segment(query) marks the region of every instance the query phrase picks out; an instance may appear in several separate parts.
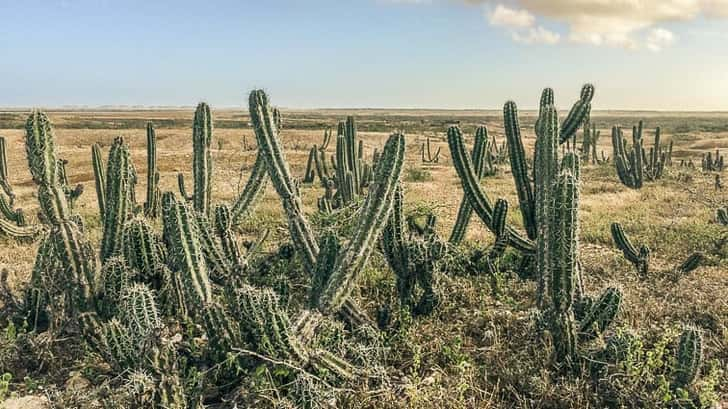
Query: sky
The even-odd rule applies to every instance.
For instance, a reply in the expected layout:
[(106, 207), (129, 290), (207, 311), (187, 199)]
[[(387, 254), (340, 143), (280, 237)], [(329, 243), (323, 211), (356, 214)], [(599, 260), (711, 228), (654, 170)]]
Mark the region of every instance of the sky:
[(0, 107), (101, 106), (105, 105), (190, 106), (205, 100), (214, 107), (245, 107), (248, 92), (256, 87), (266, 89), (275, 105), (292, 108), (410, 108), (499, 109), (507, 99), (516, 101), (522, 109), (535, 108), (542, 87), (554, 87), (559, 107), (567, 110), (585, 82), (596, 84), (595, 109), (683, 110), (728, 110), (728, 0), (211, 0), (207, 1), (167, 0), (0, 0)]

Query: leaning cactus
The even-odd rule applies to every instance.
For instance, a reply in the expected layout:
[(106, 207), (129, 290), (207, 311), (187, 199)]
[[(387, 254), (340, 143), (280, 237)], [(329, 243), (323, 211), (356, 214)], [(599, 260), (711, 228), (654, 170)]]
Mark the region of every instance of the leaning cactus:
[(616, 246), (622, 251), (626, 259), (630, 261), (634, 265), (641, 277), (645, 278), (649, 270), (650, 250), (647, 246), (643, 245), (637, 250), (626, 235), (622, 227), (619, 223), (612, 223), (611, 228), (612, 236)]
[(699, 252), (695, 252), (688, 257), (685, 261), (675, 268), (675, 272), (678, 277), (685, 275), (691, 272), (700, 266), (700, 265), (705, 259), (704, 255)]
[(694, 327), (686, 327), (680, 337), (677, 353), (675, 385), (682, 388), (689, 386), (698, 378), (702, 364), (703, 354), (703, 342), (702, 335), (699, 329)]
[(266, 163), (262, 155), (259, 150), (256, 156), (255, 162), (251, 171), (251, 174), (245, 186), (231, 206), (231, 223), (234, 225), (239, 225), (245, 216), (251, 213), (265, 192), (268, 182), (266, 167)]
[[(490, 153), (487, 148), (489, 144), (486, 126), (480, 126), (476, 132), (474, 146), (471, 154), (471, 158), (475, 173), (479, 182), (485, 175), (486, 171), (486, 167), (490, 157)], [(464, 194), (459, 207), (456, 221), (453, 228), (449, 241), (452, 244), (459, 244), (464, 238), (469, 223), (472, 216), (473, 210), (472, 206)]]
[(161, 192), (159, 186), (160, 174), (157, 167), (156, 144), (157, 140), (155, 130), (152, 123), (148, 122), (146, 131), (147, 137), (147, 185), (146, 200), (144, 204), (144, 209), (145, 215), (152, 218), (156, 218), (159, 214), (159, 203), (161, 199)]

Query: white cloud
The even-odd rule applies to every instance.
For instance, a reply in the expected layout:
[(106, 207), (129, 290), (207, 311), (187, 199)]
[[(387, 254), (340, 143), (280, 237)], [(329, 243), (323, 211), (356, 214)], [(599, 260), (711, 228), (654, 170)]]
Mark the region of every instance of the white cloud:
[(442, 2), (454, 1), (470, 5), (485, 5), (488, 22), (494, 26), (503, 27), (509, 30), (513, 39), (517, 41), (536, 43), (538, 38), (549, 38), (545, 43), (551, 44), (559, 41), (561, 35), (543, 28), (543, 22), (560, 24), (564, 26), (565, 36), (569, 41), (590, 45), (620, 47), (631, 49), (646, 48), (657, 52), (675, 43), (677, 39), (672, 32), (659, 27), (664, 24), (686, 22), (700, 18), (719, 19), (728, 19), (728, 0), (438, 0)]
[(675, 39), (675, 35), (671, 31), (661, 28), (655, 28), (650, 31), (647, 37), (646, 42), (646, 46), (650, 51), (657, 52), (661, 51), (664, 48), (674, 43)]
[(498, 4), (493, 11), (489, 13), (488, 19), (491, 25), (518, 28), (524, 28), (531, 27), (535, 21), (535, 16), (527, 11), (525, 10), (518, 10), (507, 7), (501, 4)]
[(560, 35), (543, 27), (540, 26), (536, 27), (532, 27), (524, 32), (515, 31), (511, 33), (511, 36), (514, 41), (525, 44), (543, 44), (552, 45), (558, 43), (560, 39)]

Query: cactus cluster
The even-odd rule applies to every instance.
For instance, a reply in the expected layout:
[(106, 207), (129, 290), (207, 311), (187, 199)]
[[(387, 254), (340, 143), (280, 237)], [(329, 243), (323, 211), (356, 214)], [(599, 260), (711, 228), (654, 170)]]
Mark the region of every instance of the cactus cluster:
[(595, 123), (587, 122), (584, 123), (582, 145), (580, 149), (580, 158), (583, 163), (600, 164), (609, 162), (610, 158), (605, 155), (603, 150), (600, 157), (597, 153), (597, 149), (600, 136), (600, 132)]
[(647, 151), (644, 146), (643, 133), (643, 120), (632, 128), (632, 143), (631, 148), (620, 127), (612, 127), (612, 143), (614, 160), (618, 176), (622, 184), (633, 189), (638, 189), (642, 187), (645, 181), (653, 181), (661, 178), (665, 167), (671, 163), (673, 145), (672, 140), (667, 147), (661, 145), (660, 128), (656, 128), (655, 133), (654, 146)]
[(701, 163), (702, 170), (705, 172), (712, 172), (710, 171), (721, 172), (724, 168), (724, 161), (723, 156), (717, 148), (714, 155), (710, 151), (705, 153), (702, 158)]

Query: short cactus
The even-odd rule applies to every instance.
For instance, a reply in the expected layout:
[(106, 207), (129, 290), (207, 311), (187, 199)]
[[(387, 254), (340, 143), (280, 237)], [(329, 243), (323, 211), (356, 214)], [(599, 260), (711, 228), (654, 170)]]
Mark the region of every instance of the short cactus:
[(649, 269), (650, 253), (650, 249), (644, 245), (640, 246), (639, 250), (633, 245), (627, 236), (622, 227), (619, 223), (612, 223), (611, 228), (612, 236), (616, 246), (622, 251), (626, 259), (634, 265), (641, 277), (646, 277)]
[(161, 272), (165, 263), (165, 249), (160, 239), (146, 220), (141, 217), (135, 217), (127, 222), (123, 227), (121, 242), (121, 251), (128, 266), (139, 273), (142, 281), (150, 284), (155, 288), (159, 288), (162, 279)]
[(677, 387), (685, 388), (691, 385), (699, 376), (703, 358), (703, 340), (701, 332), (698, 328), (692, 327), (686, 327), (683, 331), (680, 337), (678, 346), (674, 382)]
[(429, 137), (427, 137), (425, 142), (421, 145), (421, 156), (422, 162), (426, 164), (435, 163), (435, 164), (439, 162), (440, 155), (441, 151), (441, 147), (438, 147), (433, 156), (431, 146)]
[(716, 218), (718, 222), (719, 223), (724, 226), (728, 226), (728, 207), (720, 207), (716, 212)]

